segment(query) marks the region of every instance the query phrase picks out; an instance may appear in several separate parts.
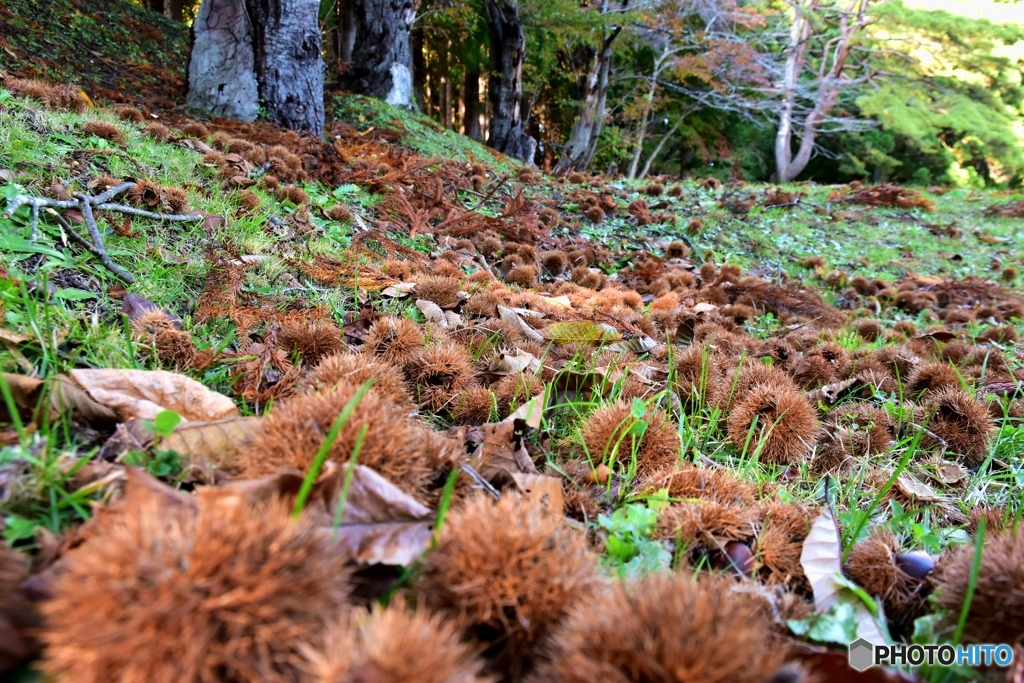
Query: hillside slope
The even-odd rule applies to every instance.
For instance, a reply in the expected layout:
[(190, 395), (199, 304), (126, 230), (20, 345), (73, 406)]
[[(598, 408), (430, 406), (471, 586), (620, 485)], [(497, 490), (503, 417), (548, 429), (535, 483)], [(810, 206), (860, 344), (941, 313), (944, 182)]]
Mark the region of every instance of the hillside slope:
[[(388, 665), (444, 661), (407, 680), (433, 680), (456, 664), (461, 681), (483, 672), (515, 681), (531, 670), (562, 681), (579, 665), (623, 675), (643, 667), (710, 672), (700, 680), (765, 680), (796, 660), (821, 674), (859, 629), (880, 627), (856, 595), (818, 619), (811, 584), (839, 571), (883, 603), (887, 629), (897, 638), (951, 642), (967, 594), (979, 608), (964, 613), (964, 639), (1013, 643), (1020, 633), (989, 615), (1024, 613), (1018, 592), (1024, 494), (1024, 365), (1016, 343), (1023, 330), (1021, 194), (800, 184), (783, 187), (653, 179), (638, 183), (581, 174), (551, 179), (418, 117), (358, 96), (333, 98), (325, 139), (313, 139), (263, 123), (199, 120), (140, 91), (109, 94), (116, 106), (92, 108), (76, 89), (7, 76), (0, 86), (0, 531), (0, 625), (18, 638), (0, 647), (0, 663), (69, 680), (111, 680), (130, 669), (146, 680), (176, 677), (169, 664), (305, 682), (313, 665), (376, 672), (374, 644), (413, 639)], [(390, 601), (394, 610), (364, 623), (350, 618), (360, 605)], [(594, 590), (622, 577), (632, 583), (629, 601)], [(117, 66), (75, 79), (118, 88)], [(741, 581), (690, 582), (687, 572), (740, 575)], [(409, 594), (429, 606), (432, 616), (403, 609)], [(745, 645), (742, 677), (732, 669), (738, 636)], [(649, 658), (633, 661), (652, 637), (660, 644)], [(984, 550), (977, 581), (974, 543)], [(948, 672), (915, 671), (937, 682)], [(182, 643), (181, 633), (214, 634)]]

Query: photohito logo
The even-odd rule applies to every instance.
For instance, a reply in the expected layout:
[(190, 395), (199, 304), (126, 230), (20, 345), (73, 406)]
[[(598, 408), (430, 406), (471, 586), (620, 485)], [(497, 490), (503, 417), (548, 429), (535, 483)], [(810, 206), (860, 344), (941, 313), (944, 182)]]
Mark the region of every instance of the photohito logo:
[(958, 665), (971, 666), (990, 666), (1007, 667), (1013, 662), (1014, 650), (1008, 645), (1003, 644), (953, 645), (927, 645), (913, 644), (875, 645), (862, 638), (850, 643), (848, 656), (849, 666), (858, 671), (864, 671), (873, 666), (886, 664), (919, 666), (923, 664), (946, 666)]

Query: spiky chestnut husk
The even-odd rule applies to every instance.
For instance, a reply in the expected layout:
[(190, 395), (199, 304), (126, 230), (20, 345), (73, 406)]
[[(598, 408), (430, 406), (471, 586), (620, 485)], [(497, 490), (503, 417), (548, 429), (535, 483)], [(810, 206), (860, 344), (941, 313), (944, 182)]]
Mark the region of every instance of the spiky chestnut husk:
[(446, 520), (435, 549), (425, 560), (416, 592), (429, 606), (455, 622), (463, 631), (487, 645), (493, 669), (514, 680), (531, 667), (550, 632), (574, 605), (589, 598), (597, 583), (595, 557), (589, 552), (583, 535), (565, 525), (560, 510), (552, 511), (506, 492), (496, 504), (488, 496), (476, 495)]
[(901, 566), (902, 557), (899, 541), (891, 531), (882, 529), (875, 532), (854, 546), (844, 567), (844, 573), (871, 594), (880, 596), (884, 602), (886, 616), (893, 625), (902, 630), (925, 612), (927, 597), (932, 587), (925, 577), (916, 577), (906, 572)]
[(871, 456), (888, 450), (895, 442), (897, 426), (891, 416), (883, 409), (869, 403), (849, 403), (834, 408), (828, 413), (827, 421), (829, 425), (845, 430), (847, 438), (843, 439), (851, 454), (857, 457)]
[(726, 385), (720, 392), (717, 404), (727, 414), (735, 405), (741, 402), (756, 387), (767, 385), (779, 390), (785, 388), (797, 392), (797, 387), (789, 375), (781, 369), (761, 361), (751, 360), (745, 362), (726, 377)]
[(498, 419), (499, 407), (494, 394), (486, 387), (473, 385), (469, 387), (451, 404), (450, 409), (453, 421), (458, 424), (479, 425)]
[(281, 348), (298, 351), (305, 364), (316, 365), (325, 357), (346, 350), (343, 333), (334, 323), (326, 321), (314, 321), (286, 320), (280, 323), (280, 329), (278, 333), (278, 343)]
[[(737, 448), (746, 448), (749, 453), (758, 453), (762, 462), (781, 464), (792, 464), (805, 460), (810, 456), (820, 431), (816, 412), (804, 394), (794, 390), (789, 386), (775, 386), (771, 384), (762, 384), (755, 387), (733, 407), (728, 416), (728, 437)], [(750, 430), (756, 417), (757, 421), (755, 428)]]
[(319, 528), (301, 518), (296, 524), (280, 504), (254, 509), (244, 505), (166, 506), (151, 500), (135, 514), (115, 516), (103, 533), (66, 556), (52, 586), (52, 598), (42, 606), (47, 623), (40, 636), (46, 646), (43, 670), (63, 680), (80, 682), (169, 683), (217, 680), (244, 683), (305, 681), (299, 648), (301, 643), (317, 643), (326, 625), (346, 608), (350, 588), (343, 554), (331, 550)]
[(867, 319), (856, 322), (855, 329), (858, 335), (866, 341), (873, 342), (881, 338), (884, 333), (884, 327), (878, 322), (874, 320)]
[(960, 377), (954, 368), (947, 362), (933, 361), (919, 363), (913, 370), (910, 376), (906, 381), (906, 392), (909, 398), (916, 400), (926, 395), (935, 393), (942, 389), (961, 387)]
[[(401, 408), (371, 388), (363, 397), (338, 435), (326, 457), (337, 463), (348, 463), (363, 425), (367, 430), (359, 455), (359, 463), (368, 466), (411, 495), (425, 501), (435, 494), (434, 485), (437, 471), (451, 469), (459, 456), (456, 444), (408, 417), (408, 409)], [(290, 469), (305, 473), (337, 418), (361, 385), (343, 382), (328, 391), (298, 396), (281, 402), (258, 424), (250, 442), (239, 452), (232, 468), (242, 478), (258, 478)]]
[(708, 405), (717, 404), (727, 392), (726, 386), (727, 366), (726, 359), (714, 349), (707, 345), (693, 344), (678, 354), (675, 361), (675, 369), (673, 387), (685, 409), (693, 411)]
[(470, 646), (460, 642), (458, 629), (450, 622), (422, 608), (412, 610), (393, 605), (387, 608), (375, 607), (371, 613), (352, 613), (330, 627), (325, 638), (326, 643), (321, 652), (310, 650), (308, 654), (316, 681), (320, 683), (362, 683), (369, 682), (406, 683), (483, 683), (489, 680), (481, 675), (483, 664)]
[(768, 582), (788, 584), (791, 588), (805, 590), (808, 586), (801, 562), (803, 545), (814, 519), (817, 515), (817, 511), (802, 505), (777, 502), (770, 502), (761, 507), (760, 527), (753, 547)]
[[(983, 643), (1020, 643), (1024, 637), (1024, 526), (1015, 533), (999, 532), (987, 536), (982, 553), (981, 565), (967, 617), (964, 635), (966, 640)], [(949, 622), (954, 626), (965, 602), (974, 562), (974, 543), (952, 550), (940, 561), (936, 570), (936, 594), (934, 602), (938, 607), (947, 610)]]
[(414, 352), (404, 366), (405, 375), (412, 388), (415, 400), (422, 406), (431, 410), (449, 409), (457, 401), (459, 396), (470, 384), (475, 371), (472, 360), (463, 347), (450, 342), (442, 342)]
[(725, 469), (708, 468), (687, 464), (678, 469), (655, 472), (645, 481), (645, 488), (667, 489), (669, 496), (674, 499), (696, 499), (716, 502), (726, 505), (749, 506), (756, 505), (758, 498), (757, 488), (753, 485), (738, 479)]
[(424, 335), (414, 321), (401, 317), (384, 317), (378, 319), (371, 324), (364, 342), (365, 352), (371, 354), (384, 362), (402, 366), (412, 358), (413, 354), (424, 345)]
[(681, 445), (677, 428), (666, 414), (658, 408), (648, 407), (642, 421), (646, 423), (641, 436), (635, 436), (641, 431), (640, 420), (633, 416), (631, 403), (621, 401), (600, 408), (584, 421), (580, 429), (580, 437), (590, 458), (596, 463), (601, 462), (607, 463), (618, 462), (621, 467), (630, 467), (635, 453), (637, 471), (642, 475), (675, 464), (679, 458)]
[[(946, 442), (948, 452), (961, 456), (965, 464), (973, 466), (982, 464), (987, 456), (990, 442), (995, 430), (994, 423), (985, 404), (958, 387), (948, 387), (934, 393), (924, 408), (922, 418), (930, 417), (925, 426), (931, 432)], [(929, 436), (922, 441), (924, 447), (931, 447)]]
[[(634, 683), (640, 681), (658, 681), (664, 683), (760, 683), (770, 679), (783, 665), (784, 650), (771, 630), (771, 623), (758, 603), (732, 591), (730, 581), (721, 579), (697, 580), (689, 575), (658, 573), (629, 585), (615, 584), (575, 608), (554, 636), (549, 662), (531, 679), (531, 683)], [(737, 651), (745, 652), (742, 658), (735, 657)]]
[(660, 539), (681, 541), (686, 547), (685, 554), (688, 558), (696, 557), (703, 552), (717, 548), (719, 544), (732, 540), (748, 540), (755, 535), (759, 517), (759, 513), (757, 507), (725, 504), (713, 501), (687, 501), (672, 504), (660, 514), (655, 535)]
[(326, 356), (310, 371), (299, 380), (296, 388), (303, 393), (327, 391), (340, 383), (360, 385), (373, 378), (373, 388), (380, 395), (400, 407), (413, 406), (409, 389), (399, 369), (392, 364), (381, 361), (366, 355), (343, 352)]
[(462, 288), (462, 283), (458, 278), (447, 276), (429, 276), (417, 282), (416, 291), (416, 296), (421, 299), (425, 299), (433, 302), (444, 308), (456, 307), (460, 300), (458, 293)]

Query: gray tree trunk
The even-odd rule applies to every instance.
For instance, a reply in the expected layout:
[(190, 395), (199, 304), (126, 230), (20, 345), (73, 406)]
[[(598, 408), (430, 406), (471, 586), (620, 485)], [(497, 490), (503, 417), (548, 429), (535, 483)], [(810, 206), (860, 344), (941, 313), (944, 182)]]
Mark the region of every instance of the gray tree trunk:
[(319, 137), (323, 131), (325, 118), (323, 97), (324, 91), (324, 68), (321, 56), (322, 42), (318, 19), (319, 0), (248, 0), (247, 5), (254, 28), (254, 49), (257, 79), (268, 120), (296, 131), (308, 131)]
[(255, 120), (259, 113), (259, 91), (257, 83), (252, 31), (244, 0), (204, 0), (193, 25), (194, 41), (189, 67), (189, 85), (186, 104), (190, 107), (208, 112), (215, 116), (246, 121)]
[(415, 0), (363, 0), (356, 5), (354, 15), (356, 30), (355, 46), (347, 73), (343, 76), (342, 84), (350, 91), (382, 99), (391, 104), (408, 107), (413, 105), (413, 66), (410, 34), (415, 15)]
[(590, 166), (596, 151), (606, 112), (607, 93), (610, 85), (610, 73), (612, 58), (612, 45), (622, 29), (617, 27), (603, 40), (599, 50), (595, 54), (589, 70), (582, 84), (582, 93), (579, 112), (571, 130), (565, 155), (561, 158), (554, 169), (555, 173), (563, 173), (571, 170), (584, 171)]
[(222, 117), (251, 121), (259, 115), (261, 100), (268, 120), (294, 130), (322, 134), (324, 123), (322, 44), (318, 21), (319, 0), (204, 0), (193, 27), (195, 39), (189, 66), (188, 105)]
[(491, 74), (488, 83), (488, 94), (491, 106), (488, 145), (499, 151), (532, 164), (537, 142), (525, 132), (522, 117), (522, 76), (525, 53), (525, 40), (516, 0), (484, 0), (490, 35)]

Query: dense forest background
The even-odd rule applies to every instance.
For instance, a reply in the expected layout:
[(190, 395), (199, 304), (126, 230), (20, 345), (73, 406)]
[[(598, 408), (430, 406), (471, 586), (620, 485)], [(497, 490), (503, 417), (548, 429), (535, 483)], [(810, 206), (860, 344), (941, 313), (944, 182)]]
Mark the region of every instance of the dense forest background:
[[(415, 105), (442, 126), (486, 141), (494, 109), (494, 79), (511, 37), (494, 30), (497, 15), (511, 16), (523, 33), (518, 121), (536, 143), (531, 159), (545, 170), (584, 170), (635, 177), (662, 174), (748, 180), (895, 181), (904, 183), (1018, 187), (1024, 177), (1024, 91), (1021, 77), (1024, 54), (1024, 16), (1015, 4), (974, 2), (937, 7), (938, 0), (685, 0), (422, 0), (419, 4), (390, 2), (415, 13), (409, 30)], [(342, 87), (352, 54), (346, 31), (356, 0), (321, 0), (319, 15), (328, 89)], [(188, 24), (200, 7), (197, 0), (140, 0), (139, 4)]]

